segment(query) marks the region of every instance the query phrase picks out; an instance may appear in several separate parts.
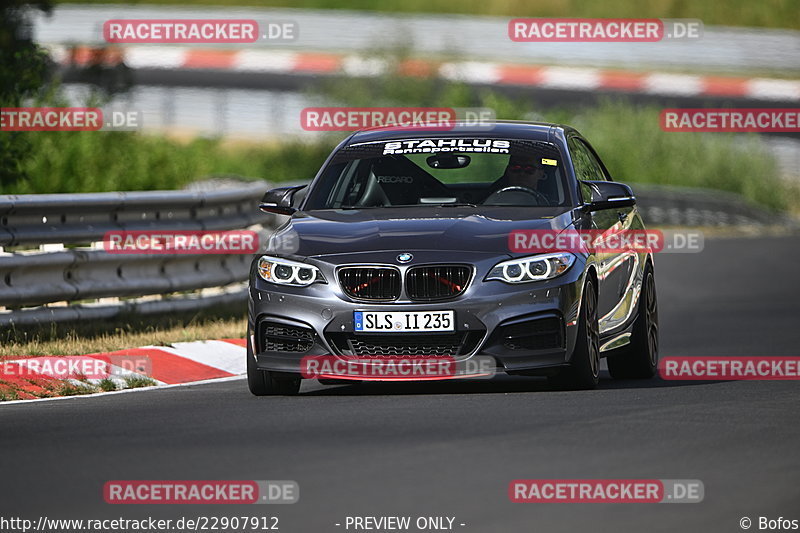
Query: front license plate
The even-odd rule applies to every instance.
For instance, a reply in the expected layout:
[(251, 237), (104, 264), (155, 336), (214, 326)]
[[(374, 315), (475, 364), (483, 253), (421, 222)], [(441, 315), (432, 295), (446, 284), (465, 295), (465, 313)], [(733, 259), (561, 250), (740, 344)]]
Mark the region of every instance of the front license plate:
[(408, 312), (388, 312), (378, 311), (372, 312), (354, 311), (354, 331), (359, 332), (448, 332), (455, 331), (454, 324), (454, 311), (430, 311)]

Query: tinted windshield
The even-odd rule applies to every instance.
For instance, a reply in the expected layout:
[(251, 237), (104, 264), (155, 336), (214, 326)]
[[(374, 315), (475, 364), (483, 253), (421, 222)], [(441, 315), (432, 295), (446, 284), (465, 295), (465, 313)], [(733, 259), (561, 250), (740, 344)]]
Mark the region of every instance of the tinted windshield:
[(306, 209), (370, 208), (403, 206), (468, 204), (543, 207), (565, 206), (569, 201), (560, 153), (555, 145), (544, 142), (521, 140), (466, 138), (422, 138), (349, 145), (338, 152), (331, 161), (311, 193)]

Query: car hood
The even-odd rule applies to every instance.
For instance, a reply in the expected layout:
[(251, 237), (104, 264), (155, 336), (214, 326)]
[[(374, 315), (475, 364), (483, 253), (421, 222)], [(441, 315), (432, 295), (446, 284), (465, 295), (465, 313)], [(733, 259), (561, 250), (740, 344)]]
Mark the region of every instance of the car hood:
[(499, 207), (458, 207), (388, 208), (341, 210), (325, 210), (297, 213), (270, 238), (266, 253), (307, 257), (384, 251), (401, 252), (422, 250), (472, 252), (515, 255), (509, 251), (509, 232), (516, 230), (534, 230), (551, 229), (560, 231), (572, 224), (571, 208)]

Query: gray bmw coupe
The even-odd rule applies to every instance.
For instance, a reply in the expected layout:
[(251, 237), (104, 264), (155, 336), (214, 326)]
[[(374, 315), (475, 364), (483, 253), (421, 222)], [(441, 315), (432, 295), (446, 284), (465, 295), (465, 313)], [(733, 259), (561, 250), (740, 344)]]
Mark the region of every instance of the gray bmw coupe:
[(309, 186), (277, 188), (266, 193), (261, 210), (290, 217), (272, 236), (265, 251), (254, 258), (250, 275), (247, 366), (249, 389), (254, 395), (297, 394), (302, 380), (302, 359), (313, 356), (337, 358), (448, 358), (459, 363), (475, 358), (492, 361), (496, 373), (545, 376), (560, 389), (590, 389), (598, 385), (600, 358), (607, 357), (612, 378), (652, 378), (658, 359), (658, 317), (652, 250), (558, 245), (560, 235), (585, 232), (601, 236), (644, 229), (631, 188), (614, 180), (592, 147), (574, 128), (557, 124), (497, 122), (490, 128), (457, 127), (447, 131), (385, 129), (355, 132), (335, 148)]

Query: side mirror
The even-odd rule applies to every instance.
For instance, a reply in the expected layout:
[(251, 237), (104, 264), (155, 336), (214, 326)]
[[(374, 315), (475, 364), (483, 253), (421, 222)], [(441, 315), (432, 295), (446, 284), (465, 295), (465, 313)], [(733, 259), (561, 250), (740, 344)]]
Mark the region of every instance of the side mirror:
[(298, 210), (292, 206), (293, 195), (300, 190), (306, 187), (306, 185), (299, 186), (275, 188), (265, 193), (259, 206), (260, 210), (264, 212), (282, 215), (291, 215)]
[(591, 191), (591, 199), (583, 206), (589, 210), (595, 211), (608, 209), (630, 207), (636, 205), (636, 200), (632, 190), (628, 185), (622, 183), (603, 181), (582, 181), (581, 183), (589, 187)]

